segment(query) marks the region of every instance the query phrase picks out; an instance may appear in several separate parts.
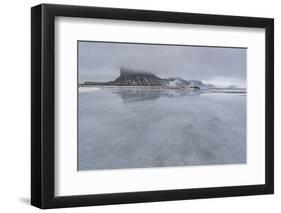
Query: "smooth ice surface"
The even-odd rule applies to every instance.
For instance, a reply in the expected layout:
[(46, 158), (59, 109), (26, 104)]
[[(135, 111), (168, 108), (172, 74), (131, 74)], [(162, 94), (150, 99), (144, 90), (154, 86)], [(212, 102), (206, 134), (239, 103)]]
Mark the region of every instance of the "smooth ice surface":
[(136, 168), (182, 166), (226, 164), (237, 164), (246, 163), (246, 94), (212, 93), (204, 93), (175, 90), (128, 90), (111, 88), (113, 89), (85, 90), (79, 90), (79, 98), (78, 159), (78, 170)]

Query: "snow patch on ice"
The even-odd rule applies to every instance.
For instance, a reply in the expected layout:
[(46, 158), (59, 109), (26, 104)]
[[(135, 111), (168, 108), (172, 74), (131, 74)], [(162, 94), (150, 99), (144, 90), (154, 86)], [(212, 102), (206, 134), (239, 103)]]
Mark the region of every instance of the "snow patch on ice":
[(93, 91), (100, 90), (100, 88), (94, 87), (80, 87), (79, 90), (79, 92), (88, 92)]

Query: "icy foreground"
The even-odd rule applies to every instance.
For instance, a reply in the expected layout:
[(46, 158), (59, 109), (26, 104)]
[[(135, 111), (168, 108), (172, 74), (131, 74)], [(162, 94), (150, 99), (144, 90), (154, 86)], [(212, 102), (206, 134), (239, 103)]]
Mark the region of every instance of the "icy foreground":
[(78, 170), (137, 168), (181, 166), (227, 164), (239, 164), (246, 163), (246, 94), (218, 93), (191, 93), (185, 94), (163, 90), (157, 91), (153, 90), (149, 91), (108, 89), (79, 91), (79, 113)]

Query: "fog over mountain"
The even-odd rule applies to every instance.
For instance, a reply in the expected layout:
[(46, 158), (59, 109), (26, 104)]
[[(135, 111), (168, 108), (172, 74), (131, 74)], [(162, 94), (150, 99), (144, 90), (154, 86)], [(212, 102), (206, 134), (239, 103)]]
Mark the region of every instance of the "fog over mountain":
[(110, 81), (115, 79), (119, 76), (121, 67), (131, 67), (135, 69), (145, 70), (158, 76), (161, 78), (178, 77), (188, 80), (201, 80), (206, 83), (211, 83), (220, 86), (226, 86), (232, 84), (242, 87), (246, 87), (246, 54), (247, 50), (244, 48), (230, 48), (210, 47), (190, 46), (156, 45), (119, 43), (99, 42), (78, 42), (78, 53), (79, 82), (90, 81)]

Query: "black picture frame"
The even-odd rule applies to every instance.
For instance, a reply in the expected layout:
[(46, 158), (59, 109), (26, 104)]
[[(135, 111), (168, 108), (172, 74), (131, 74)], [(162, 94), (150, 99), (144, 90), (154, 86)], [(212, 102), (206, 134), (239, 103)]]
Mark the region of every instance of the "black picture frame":
[[(107, 8), (97, 7), (75, 6), (46, 4), (42, 4), (31, 8), (31, 204), (42, 209), (51, 208), (70, 207), (113, 204), (132, 203), (207, 198), (269, 194), (274, 193), (274, 20), (270, 18), (264, 18), (233, 16), (201, 14), (172, 12)], [(54, 157), (55, 145), (55, 88), (54, 61), (55, 57), (54, 30), (54, 21), (57, 16), (109, 19), (154, 22), (230, 26), (258, 28), (264, 28), (266, 33), (265, 64), (266, 105), (265, 132), (265, 184), (257, 185), (231, 186), (207, 188), (169, 190), (137, 192), (104, 194), (61, 196), (57, 197), (54, 195), (55, 183)]]

